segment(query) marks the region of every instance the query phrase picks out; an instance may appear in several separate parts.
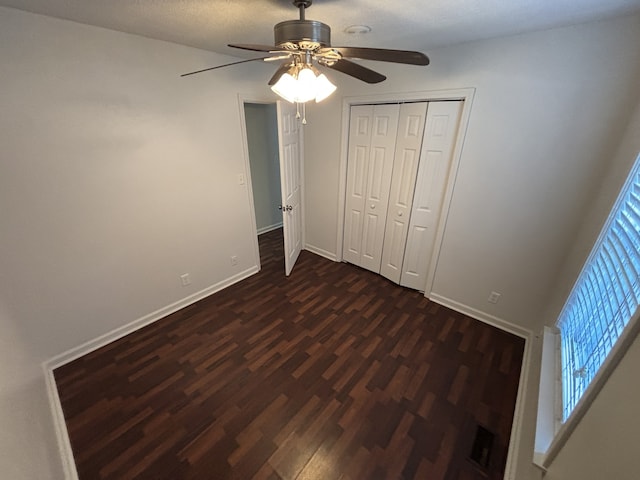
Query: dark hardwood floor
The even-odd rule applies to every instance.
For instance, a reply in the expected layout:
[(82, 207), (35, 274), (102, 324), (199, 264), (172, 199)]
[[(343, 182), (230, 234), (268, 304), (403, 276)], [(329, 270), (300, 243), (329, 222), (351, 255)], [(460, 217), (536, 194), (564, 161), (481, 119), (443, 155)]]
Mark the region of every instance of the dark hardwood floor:
[[(281, 229), (260, 236), (262, 272), (55, 370), (55, 375), (80, 479), (356, 479), (500, 479), (503, 475), (524, 346), (524, 340), (426, 300), (421, 293), (396, 286), (380, 276), (344, 263), (334, 263), (304, 250), (290, 278), (284, 276)], [(473, 444), (479, 424), (495, 436), (487, 442)], [(476, 462), (469, 458), (471, 451), (480, 452)]]

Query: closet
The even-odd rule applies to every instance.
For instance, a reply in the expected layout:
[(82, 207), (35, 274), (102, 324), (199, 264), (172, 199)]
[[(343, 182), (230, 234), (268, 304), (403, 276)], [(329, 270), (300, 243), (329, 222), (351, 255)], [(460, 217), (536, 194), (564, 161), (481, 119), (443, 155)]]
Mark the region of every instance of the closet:
[(435, 235), (448, 178), (463, 101), (439, 101), (397, 104), (355, 105), (350, 110), (343, 255), (344, 260), (380, 274), (401, 285), (424, 291), (434, 247)]

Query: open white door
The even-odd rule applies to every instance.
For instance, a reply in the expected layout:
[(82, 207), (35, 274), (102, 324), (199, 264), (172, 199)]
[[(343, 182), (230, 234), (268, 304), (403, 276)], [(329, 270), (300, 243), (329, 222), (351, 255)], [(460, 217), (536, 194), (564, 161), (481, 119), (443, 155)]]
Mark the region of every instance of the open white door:
[(285, 261), (285, 275), (290, 274), (302, 248), (302, 219), (301, 196), (301, 166), (302, 160), (301, 137), (302, 133), (296, 115), (296, 105), (277, 101), (277, 116), (281, 182), (283, 225)]

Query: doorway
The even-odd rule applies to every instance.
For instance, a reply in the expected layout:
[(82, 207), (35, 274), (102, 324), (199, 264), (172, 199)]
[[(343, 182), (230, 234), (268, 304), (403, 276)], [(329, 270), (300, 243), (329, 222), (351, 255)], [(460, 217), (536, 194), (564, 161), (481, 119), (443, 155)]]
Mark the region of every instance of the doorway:
[(257, 234), (260, 235), (282, 227), (282, 215), (278, 207), (281, 202), (280, 166), (278, 146), (278, 137), (276, 104), (253, 103), (245, 102), (244, 107), (247, 142), (252, 190), (254, 200)]
[[(249, 194), (254, 220), (256, 237), (277, 230), (281, 231), (284, 248), (284, 263), (286, 276), (290, 275), (304, 243), (303, 234), (303, 209), (302, 202), (303, 166), (302, 131), (297, 120), (295, 106), (278, 102), (257, 102), (241, 98), (240, 103), (243, 120), (245, 157), (245, 164), (250, 187)], [(260, 249), (257, 237), (254, 248), (260, 265)]]
[(259, 248), (260, 265), (275, 262), (284, 263), (282, 223), (282, 214), (278, 207), (281, 203), (280, 163), (279, 154), (276, 103), (263, 103), (243, 102), (248, 156), (254, 207), (254, 211)]

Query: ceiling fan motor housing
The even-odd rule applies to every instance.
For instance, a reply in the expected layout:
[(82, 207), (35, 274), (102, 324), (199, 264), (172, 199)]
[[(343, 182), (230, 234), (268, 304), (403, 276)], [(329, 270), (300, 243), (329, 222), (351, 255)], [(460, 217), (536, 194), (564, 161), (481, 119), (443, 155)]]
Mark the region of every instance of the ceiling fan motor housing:
[(313, 48), (330, 47), (330, 27), (326, 24), (313, 20), (290, 20), (278, 23), (274, 27), (275, 46), (282, 46), (291, 43), (299, 45), (308, 42), (318, 45)]

